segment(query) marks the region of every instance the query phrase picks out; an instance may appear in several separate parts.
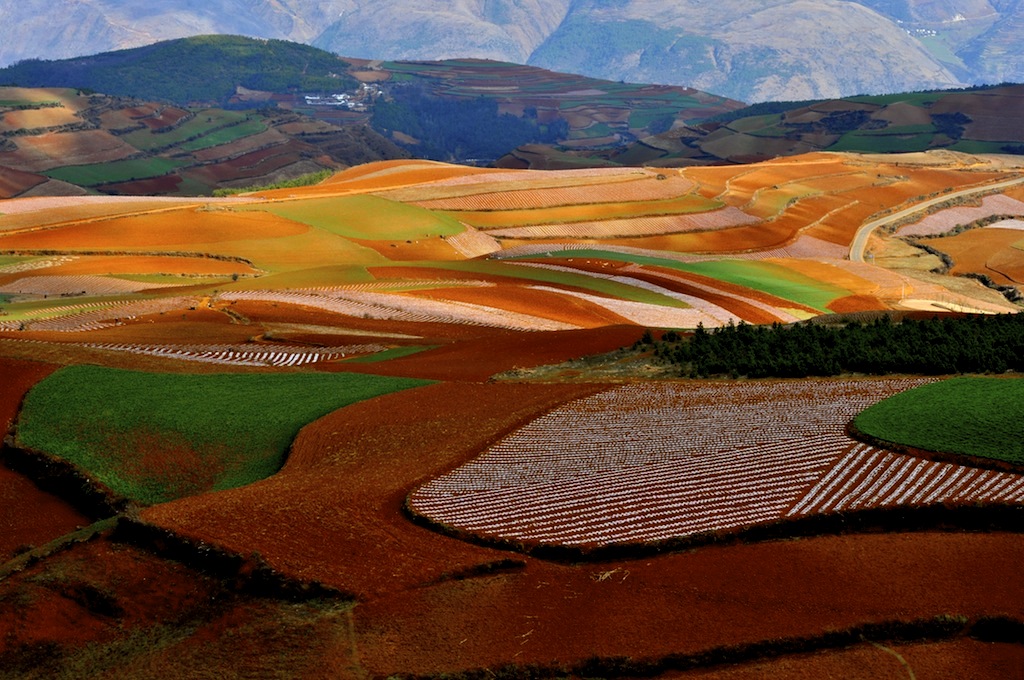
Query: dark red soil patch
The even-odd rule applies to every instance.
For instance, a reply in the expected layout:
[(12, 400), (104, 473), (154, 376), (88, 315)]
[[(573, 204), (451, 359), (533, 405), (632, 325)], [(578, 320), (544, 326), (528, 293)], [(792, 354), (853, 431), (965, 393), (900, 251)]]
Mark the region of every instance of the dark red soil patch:
[(1008, 614), (1017, 617), (1024, 611), (1024, 584), (1014, 577), (1024, 546), (1016, 534), (917, 534), (844, 536), (707, 548), (691, 553), (632, 561), (567, 567), (528, 559), (526, 570), (392, 594), (360, 605), (356, 610), (361, 660), (375, 676), (396, 672), (439, 673), (512, 664), (575, 665), (593, 657), (623, 657), (640, 660), (786, 638), (811, 637), (872, 622), (922, 619), (952, 613), (974, 616)]
[(137, 627), (180, 620), (184, 616), (207, 609), (220, 584), (178, 564), (158, 558), (135, 548), (100, 538), (51, 556), (42, 562), (0, 581), (0, 666), (6, 670), (25, 666), (38, 672), (54, 660), (57, 650), (72, 648), (88, 642), (107, 642)]
[(143, 195), (160, 195), (176, 193), (182, 181), (182, 176), (175, 174), (169, 174), (158, 177), (113, 184), (108, 184), (97, 187), (99, 191), (110, 194), (138, 196)]
[(634, 343), (642, 335), (642, 329), (635, 326), (612, 326), (592, 329), (540, 332), (507, 331), (489, 337), (458, 342), (435, 349), (381, 363), (363, 364), (339, 364), (346, 370), (384, 375), (405, 376), (441, 380), (479, 381), (487, 379), (496, 374), (518, 368), (528, 368), (559, 363), (589, 355), (606, 353)]
[(298, 436), (284, 470), (273, 477), (244, 488), (185, 499), (143, 510), (143, 520), (248, 556), (256, 550), (273, 568), (293, 578), (318, 582), (365, 597), (413, 588), (451, 574), (508, 559), (510, 554), (444, 537), (409, 522), (402, 511), (405, 496), (418, 485), (471, 459), (495, 439), (566, 400), (594, 392), (595, 386), (449, 383), (407, 391), (363, 402), (333, 413), (306, 427)]
[(0, 199), (12, 198), (38, 185), (48, 181), (48, 177), (32, 173), (25, 172), (4, 166), (0, 166)]
[[(951, 678), (961, 678), (1001, 680), (1020, 677), (1024, 664), (1024, 646), (1006, 643), (990, 643), (969, 639), (951, 641), (907, 644), (886, 643), (882, 649), (867, 642), (843, 650), (794, 655), (760, 662), (724, 666), (704, 671), (671, 673), (660, 676), (665, 680), (760, 680), (768, 677), (777, 680), (805, 680), (809, 678), (842, 678), (846, 680), (905, 680), (910, 677), (908, 667), (918, 680), (945, 680)], [(895, 654), (903, 658), (905, 665)]]
[[(15, 550), (29, 546), (38, 546), (90, 522), (86, 517), (58, 498), (39, 489), (27, 478), (0, 465), (0, 562), (11, 557)], [(0, 435), (5, 435), (16, 415), (22, 399), (30, 387), (57, 369), (55, 365), (0, 358)]]

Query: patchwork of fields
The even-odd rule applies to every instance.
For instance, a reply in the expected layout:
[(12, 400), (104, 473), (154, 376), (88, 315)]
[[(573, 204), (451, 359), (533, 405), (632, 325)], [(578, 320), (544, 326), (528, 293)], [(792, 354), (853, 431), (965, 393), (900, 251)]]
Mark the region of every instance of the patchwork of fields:
[[(1017, 376), (994, 376), (995, 390), (971, 397), (947, 376), (845, 377), (807, 380), (686, 380), (629, 348), (651, 329), (680, 335), (742, 324), (844, 323), (883, 315), (1018, 312), (1011, 292), (1024, 268), (1024, 190), (1018, 169), (972, 157), (903, 156), (881, 159), (823, 153), (744, 166), (538, 171), (487, 170), (423, 161), (385, 161), (348, 169), (319, 184), (216, 198), (21, 197), (0, 203), (0, 409), (7, 430), (0, 498), (25, 510), (0, 514), (0, 668), (140, 674), (163, 667), (185, 676), (238, 655), (308, 669), (311, 654), (341, 677), (496, 675), (692, 677), (733, 661), (740, 672), (780, 664), (833, 669), (878, 650), (867, 639), (914, 654), (934, 644), (941, 674), (993, 639), (1005, 645), (979, 678), (1018, 658), (1024, 601), (1019, 577), (1024, 476), (1013, 441), (1019, 433), (1018, 401)], [(141, 124), (117, 141), (157, 145), (155, 129), (181, 154), (231, 147), (246, 159), (246, 140), (274, 135), (241, 113), (190, 117), (184, 109), (139, 107), (103, 114), (118, 125)], [(926, 422), (926, 441), (883, 420), (881, 432), (849, 427), (860, 413), (904, 412), (903, 398), (943, 416)], [(973, 413), (1008, 457), (991, 463), (950, 443), (971, 430), (953, 418)], [(944, 387), (971, 403), (927, 400), (930, 390)], [(878, 653), (866, 666), (880, 669), (892, 656)], [(987, 274), (996, 289), (959, 273)]]

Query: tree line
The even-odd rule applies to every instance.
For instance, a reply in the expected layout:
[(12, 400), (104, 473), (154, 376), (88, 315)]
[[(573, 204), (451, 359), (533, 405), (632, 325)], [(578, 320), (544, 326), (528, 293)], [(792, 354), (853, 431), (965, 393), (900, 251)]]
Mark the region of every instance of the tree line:
[(771, 377), (794, 378), (841, 375), (845, 373), (878, 374), (902, 373), (932, 375), (963, 373), (1003, 373), (1009, 371), (1024, 372), (1024, 314), (1004, 314), (894, 321), (888, 314), (868, 323), (854, 321), (838, 326), (807, 322), (790, 325), (755, 326), (740, 322), (709, 331), (701, 325), (689, 336), (670, 330), (657, 339), (648, 331), (633, 348), (653, 351), (657, 360), (678, 365), (683, 376), (694, 377), (723, 376), (758, 378)]

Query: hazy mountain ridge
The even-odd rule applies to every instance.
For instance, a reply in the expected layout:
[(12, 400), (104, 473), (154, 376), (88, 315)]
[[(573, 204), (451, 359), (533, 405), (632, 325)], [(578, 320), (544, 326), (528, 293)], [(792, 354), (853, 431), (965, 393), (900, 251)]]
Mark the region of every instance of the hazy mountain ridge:
[(236, 34), (307, 42), (348, 57), (416, 60), (473, 57), (524, 63), (606, 79), (688, 85), (745, 101), (838, 97), (859, 94), (954, 87), (974, 83), (1024, 80), (1024, 58), (1017, 46), (1024, 27), (1023, 0), (808, 0), (755, 2), (746, 0), (660, 2), (640, 0), (610, 3), (605, 0), (461, 0), (451, 3), (423, 0), (380, 3), (367, 0), (213, 0), (164, 0), (155, 4), (138, 0), (92, 0), (88, 2), (26, 0), (18, 4), (4, 0), (0, 8), (0, 65), (28, 58), (63, 58), (147, 44), (161, 40), (207, 33)]

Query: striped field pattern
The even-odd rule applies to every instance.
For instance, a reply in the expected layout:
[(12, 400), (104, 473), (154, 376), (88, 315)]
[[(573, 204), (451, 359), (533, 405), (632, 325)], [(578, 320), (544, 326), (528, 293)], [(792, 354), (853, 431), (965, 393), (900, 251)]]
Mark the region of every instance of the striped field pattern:
[(275, 345), (271, 346), (237, 345), (143, 345), (106, 343), (84, 345), (90, 348), (173, 359), (232, 366), (253, 366), (296, 367), (382, 351), (389, 347), (379, 344), (370, 344), (317, 348)]
[(540, 544), (577, 546), (648, 542), (709, 532), (724, 531), (818, 513), (934, 503), (1024, 502), (1024, 476), (923, 460), (873, 448), (847, 438), (843, 427), (856, 413), (883, 398), (929, 381), (925, 379), (894, 378), (784, 382), (636, 384), (622, 386), (561, 406), (501, 440), (475, 460), (420, 487), (408, 497), (410, 509), (438, 523), (480, 536)]

